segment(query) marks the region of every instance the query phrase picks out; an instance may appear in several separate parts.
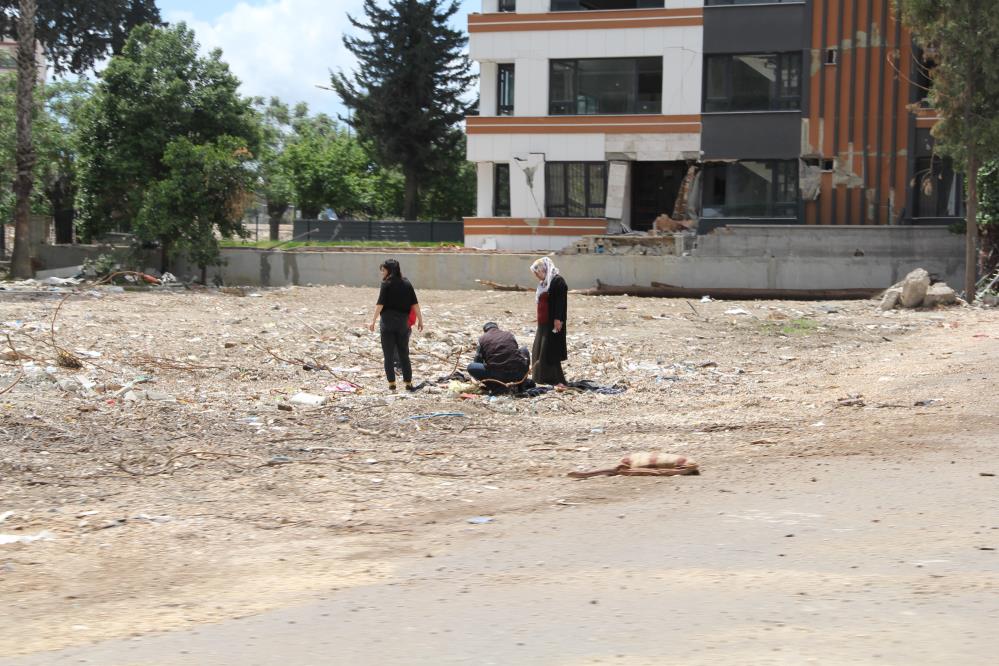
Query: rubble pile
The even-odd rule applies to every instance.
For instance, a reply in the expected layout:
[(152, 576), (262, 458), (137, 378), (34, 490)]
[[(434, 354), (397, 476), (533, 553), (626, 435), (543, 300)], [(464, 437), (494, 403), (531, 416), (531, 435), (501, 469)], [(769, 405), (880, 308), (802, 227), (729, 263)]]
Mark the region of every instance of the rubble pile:
[(892, 286), (883, 293), (880, 304), (880, 310), (891, 310), (898, 307), (903, 308), (929, 308), (957, 304), (959, 300), (956, 291), (943, 282), (931, 282), (931, 277), (927, 271), (920, 268), (911, 272), (900, 282)]
[[(617, 396), (560, 389), (533, 397), (489, 396), (452, 374), (469, 362), (484, 321), (495, 321), (530, 346), (536, 308), (533, 291), (428, 292), (416, 285), (428, 328), (413, 334), (411, 349), (418, 392), (387, 391), (378, 335), (368, 330), (377, 290), (327, 287), (124, 290), (109, 286), (33, 285), (38, 298), (0, 291), (0, 516), (12, 511), (0, 528), (12, 540), (0, 550), (0, 567), (16, 567), (0, 577), (0, 595), (18, 594), (11, 621), (27, 629), (10, 635), (20, 650), (83, 612), (97, 598), (135, 609), (135, 626), (169, 626), (162, 604), (183, 593), (162, 570), (169, 564), (194, 586), (176, 613), (178, 623), (256, 611), (229, 597), (232, 579), (280, 581), (281, 594), (330, 574), (328, 554), (361, 537), (392, 541), (428, 530), (433, 523), (466, 525), (468, 517), (573, 505), (591, 483), (669, 483), (671, 479), (566, 479), (567, 472), (599, 469), (634, 452), (660, 450), (695, 459), (707, 470), (789, 451), (801, 455), (860, 450), (856, 430), (872, 420), (866, 409), (932, 409), (948, 395), (899, 396), (907, 389), (906, 360), (893, 346), (915, 332), (938, 330), (986, 311), (878, 310), (866, 301), (807, 302), (650, 299), (570, 295), (566, 376), (627, 389)], [(111, 554), (117, 564), (114, 589), (105, 589), (101, 577), (80, 576), (73, 584), (74, 603), (65, 604), (65, 571), (97, 570)], [(850, 376), (872, 357), (885, 358), (884, 381)], [(864, 395), (844, 407), (836, 399), (862, 388)], [(143, 625), (143, 608), (163, 609)], [(227, 566), (235, 552), (241, 553), (236, 573)]]

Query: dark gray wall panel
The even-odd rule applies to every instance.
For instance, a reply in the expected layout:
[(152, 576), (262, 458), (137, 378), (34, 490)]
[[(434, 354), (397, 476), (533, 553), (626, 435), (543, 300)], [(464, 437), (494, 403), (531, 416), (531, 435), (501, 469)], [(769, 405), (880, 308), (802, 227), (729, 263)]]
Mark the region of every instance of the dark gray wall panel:
[(745, 112), (741, 113), (716, 113), (702, 115), (702, 143), (703, 159), (792, 159), (800, 156), (801, 131), (801, 112)]
[(783, 52), (810, 49), (810, 30), (806, 3), (794, 4), (759, 5), (704, 7), (704, 50), (705, 54), (726, 53)]

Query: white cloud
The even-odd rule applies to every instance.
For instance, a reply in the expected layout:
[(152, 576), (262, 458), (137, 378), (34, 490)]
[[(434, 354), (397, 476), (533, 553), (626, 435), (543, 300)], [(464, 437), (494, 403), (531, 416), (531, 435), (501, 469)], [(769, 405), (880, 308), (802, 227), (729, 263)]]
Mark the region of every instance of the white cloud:
[(362, 0), (271, 0), (255, 6), (241, 3), (211, 21), (197, 20), (188, 12), (167, 12), (164, 18), (171, 23), (184, 22), (194, 31), (204, 51), (219, 47), (234, 74), (243, 82), (241, 93), (250, 96), (277, 96), (289, 104), (305, 100), (313, 110), (333, 114), (344, 111), (335, 93), (319, 89), (317, 85), (329, 86), (329, 70), (350, 70), (354, 63), (353, 57), (342, 45), (342, 34), (351, 29), (346, 13), (363, 19)]

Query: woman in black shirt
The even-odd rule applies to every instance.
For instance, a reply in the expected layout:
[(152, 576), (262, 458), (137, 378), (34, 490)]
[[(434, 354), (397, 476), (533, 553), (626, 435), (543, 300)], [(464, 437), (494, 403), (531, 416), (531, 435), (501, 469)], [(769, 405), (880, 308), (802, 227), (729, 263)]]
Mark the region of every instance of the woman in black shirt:
[(368, 329), (374, 331), (376, 322), (381, 318), (380, 335), (384, 361), (384, 367), (390, 390), (396, 390), (395, 359), (397, 354), (402, 370), (403, 379), (407, 390), (413, 390), (412, 379), (412, 369), (409, 354), (410, 325), (408, 321), (411, 311), (415, 313), (418, 330), (423, 331), (423, 318), (414, 288), (409, 281), (402, 276), (399, 262), (391, 258), (380, 265), (382, 281), (373, 319)]

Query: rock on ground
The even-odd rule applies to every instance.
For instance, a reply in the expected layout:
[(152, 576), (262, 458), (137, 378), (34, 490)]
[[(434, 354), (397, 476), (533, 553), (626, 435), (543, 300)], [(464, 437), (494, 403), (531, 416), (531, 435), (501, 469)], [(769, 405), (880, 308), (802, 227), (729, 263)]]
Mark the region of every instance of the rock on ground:
[(957, 295), (954, 289), (946, 284), (941, 282), (929, 286), (922, 303), (923, 307), (933, 307), (937, 305), (949, 305), (955, 303), (957, 299)]
[(917, 307), (923, 303), (923, 300), (930, 285), (930, 278), (928, 272), (924, 269), (920, 268), (910, 272), (902, 282), (901, 287), (900, 303), (902, 307), (911, 308)]

